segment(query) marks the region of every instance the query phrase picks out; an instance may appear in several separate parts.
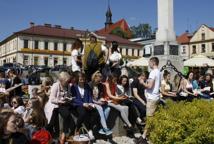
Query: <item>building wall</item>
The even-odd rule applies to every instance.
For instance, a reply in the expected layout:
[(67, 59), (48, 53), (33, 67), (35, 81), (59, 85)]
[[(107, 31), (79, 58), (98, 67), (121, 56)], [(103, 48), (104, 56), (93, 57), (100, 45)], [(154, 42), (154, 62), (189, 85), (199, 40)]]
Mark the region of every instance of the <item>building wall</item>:
[[(71, 63), (71, 57), (70, 57), (72, 42), (73, 44), (74, 40), (69, 40), (53, 38), (46, 37), (24, 36), (18, 36), (14, 38), (13, 38), (0, 46), (0, 65), (2, 65), (5, 63), (11, 63), (15, 62), (23, 64), (31, 65), (36, 64), (40, 65), (44, 65), (45, 58), (48, 58), (48, 66), (54, 66), (54, 58), (57, 58), (58, 60), (57, 64), (62, 65), (63, 63), (63, 58), (66, 59), (67, 63), (65, 64), (70, 65)], [(57, 50), (54, 50), (54, 45), (55, 41), (58, 45)], [(45, 50), (45, 44), (46, 40), (48, 43), (48, 50)], [(38, 41), (38, 49), (35, 49), (35, 41)], [(27, 47), (24, 47), (24, 40), (28, 41)], [(66, 43), (66, 51), (63, 52), (64, 43)], [(25, 61), (24, 59), (25, 56)]]
[[(205, 25), (202, 25), (194, 35), (190, 41), (190, 55), (191, 57), (195, 55), (201, 54), (207, 56), (211, 58), (214, 58), (214, 31), (213, 31)], [(194, 53), (194, 49), (196, 50)]]
[(186, 60), (189, 59), (190, 55), (190, 46), (187, 44), (182, 44), (178, 46), (180, 47), (179, 48), (180, 52), (179, 50), (180, 54), (180, 56), (184, 59), (182, 60)]

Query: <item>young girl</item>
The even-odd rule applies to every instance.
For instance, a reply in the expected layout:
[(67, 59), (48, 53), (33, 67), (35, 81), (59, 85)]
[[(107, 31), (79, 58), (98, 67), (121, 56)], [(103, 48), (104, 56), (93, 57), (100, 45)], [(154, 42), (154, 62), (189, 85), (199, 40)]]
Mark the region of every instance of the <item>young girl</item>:
[(92, 80), (89, 84), (90, 88), (91, 88), (93, 96), (93, 100), (95, 108), (97, 109), (100, 116), (101, 121), (102, 129), (99, 130), (99, 133), (102, 134), (108, 135), (112, 134), (112, 132), (107, 126), (106, 121), (108, 117), (110, 111), (110, 107), (107, 106), (107, 104), (102, 97), (103, 91), (103, 87), (104, 87), (102, 83), (101, 82), (102, 78), (102, 74), (98, 71), (96, 71), (92, 76)]

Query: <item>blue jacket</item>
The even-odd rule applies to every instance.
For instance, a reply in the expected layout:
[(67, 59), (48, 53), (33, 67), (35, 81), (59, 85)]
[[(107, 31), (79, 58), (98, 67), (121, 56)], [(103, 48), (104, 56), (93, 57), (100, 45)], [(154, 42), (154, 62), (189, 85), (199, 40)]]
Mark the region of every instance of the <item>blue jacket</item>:
[(92, 98), (92, 94), (89, 86), (87, 85), (84, 86), (84, 91), (85, 89), (84, 93), (84, 97), (82, 99), (78, 88), (78, 85), (73, 85), (71, 88), (71, 92), (73, 97), (75, 97), (74, 101), (73, 105), (74, 103), (74, 106), (83, 106), (83, 103), (93, 103)]

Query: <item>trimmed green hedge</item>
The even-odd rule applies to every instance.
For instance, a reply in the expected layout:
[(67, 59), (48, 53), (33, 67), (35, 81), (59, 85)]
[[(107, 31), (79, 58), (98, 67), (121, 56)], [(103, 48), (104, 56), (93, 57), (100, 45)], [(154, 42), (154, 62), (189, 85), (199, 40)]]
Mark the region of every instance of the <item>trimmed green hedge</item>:
[(196, 100), (190, 103), (188, 102), (182, 102), (176, 103), (168, 100), (166, 107), (160, 107), (154, 117), (148, 119), (147, 129), (148, 127), (149, 137), (150, 141), (154, 144), (214, 144), (214, 101)]

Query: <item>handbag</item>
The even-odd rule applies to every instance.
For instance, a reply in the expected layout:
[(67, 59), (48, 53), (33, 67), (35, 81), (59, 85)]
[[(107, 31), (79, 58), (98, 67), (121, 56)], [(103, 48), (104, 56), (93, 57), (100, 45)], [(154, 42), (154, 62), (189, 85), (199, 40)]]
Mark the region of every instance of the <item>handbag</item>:
[(88, 132), (88, 131), (84, 126), (80, 128), (80, 131), (81, 133), (77, 135), (73, 136), (74, 137), (70, 140), (67, 140), (68, 144), (90, 144), (90, 138)]

